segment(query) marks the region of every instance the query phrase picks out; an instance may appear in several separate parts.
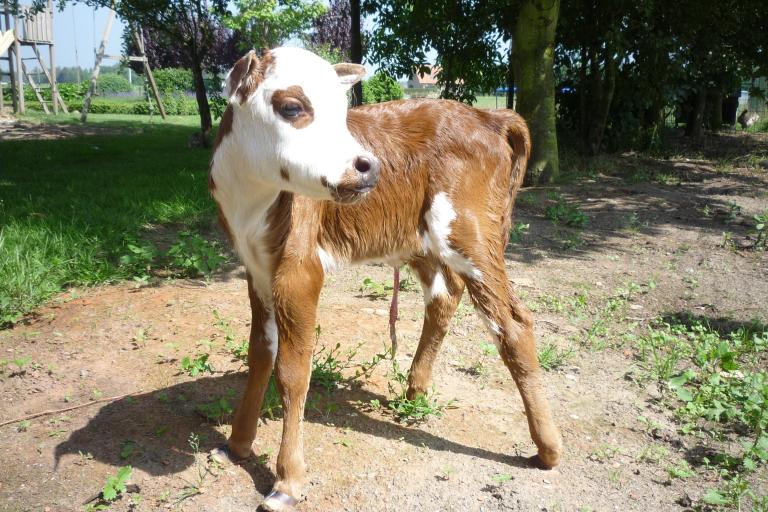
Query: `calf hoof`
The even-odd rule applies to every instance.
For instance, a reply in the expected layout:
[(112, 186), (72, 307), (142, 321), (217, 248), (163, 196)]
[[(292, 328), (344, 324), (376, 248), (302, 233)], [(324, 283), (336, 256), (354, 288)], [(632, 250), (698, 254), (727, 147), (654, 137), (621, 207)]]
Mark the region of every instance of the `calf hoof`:
[(259, 510), (271, 512), (282, 512), (295, 510), (296, 504), (298, 503), (296, 499), (285, 493), (274, 490), (267, 495), (259, 506)]
[(559, 451), (553, 452), (540, 451), (537, 455), (533, 456), (528, 459), (530, 465), (537, 468), (547, 470), (552, 469), (560, 464), (561, 453)]
[(246, 459), (248, 457), (238, 457), (229, 447), (226, 443), (209, 451), (208, 457), (210, 461), (221, 465), (236, 464)]

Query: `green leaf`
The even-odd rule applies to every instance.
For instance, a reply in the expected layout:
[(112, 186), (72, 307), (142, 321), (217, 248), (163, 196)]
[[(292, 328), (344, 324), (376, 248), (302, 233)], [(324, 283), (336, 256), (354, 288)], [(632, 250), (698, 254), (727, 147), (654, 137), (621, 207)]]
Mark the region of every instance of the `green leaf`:
[(715, 489), (709, 489), (703, 497), (703, 501), (708, 504), (713, 505), (726, 505), (730, 503), (728, 499), (722, 495)]
[(679, 399), (684, 402), (691, 402), (693, 399), (693, 395), (688, 389), (681, 387), (677, 388), (674, 388)]

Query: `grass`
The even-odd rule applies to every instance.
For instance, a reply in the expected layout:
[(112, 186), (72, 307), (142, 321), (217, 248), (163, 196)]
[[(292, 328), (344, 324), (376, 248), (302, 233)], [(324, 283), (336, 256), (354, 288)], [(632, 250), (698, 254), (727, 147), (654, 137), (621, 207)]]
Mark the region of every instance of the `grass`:
[[(768, 326), (755, 322), (728, 330), (719, 330), (696, 319), (653, 325), (637, 341), (642, 379), (658, 381), (664, 391), (663, 401), (674, 413), (682, 433), (709, 438), (723, 442), (721, 450), (712, 449), (701, 461), (702, 470), (711, 472), (720, 485), (707, 490), (703, 498), (704, 504), (742, 510), (750, 505), (762, 511), (768, 499), (763, 490), (752, 488), (748, 477), (768, 463), (768, 373), (765, 369), (765, 359), (768, 354)], [(683, 478), (694, 475), (697, 468), (677, 465), (666, 468), (671, 478)]]
[[(213, 218), (215, 209), (207, 190), (208, 150), (186, 148), (186, 140), (198, 125), (195, 117), (176, 117), (163, 122), (143, 116), (91, 115), (88, 123), (116, 133), (58, 140), (19, 140), (2, 142), (3, 177), (0, 183), (0, 324), (12, 323), (66, 287), (92, 285), (134, 277), (137, 266), (120, 264), (122, 256), (136, 256), (129, 246), (134, 245), (143, 233), (163, 225), (191, 226)], [(61, 123), (75, 123), (75, 116), (61, 116), (50, 118)]]

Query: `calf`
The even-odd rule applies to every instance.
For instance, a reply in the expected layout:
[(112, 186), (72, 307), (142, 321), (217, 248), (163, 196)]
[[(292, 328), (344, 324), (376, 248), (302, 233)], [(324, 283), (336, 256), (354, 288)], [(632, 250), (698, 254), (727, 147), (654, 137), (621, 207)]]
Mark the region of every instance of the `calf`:
[(214, 455), (235, 458), (249, 457), (266, 386), (273, 369), (284, 410), (282, 442), (277, 460), (277, 480), (261, 506), (269, 511), (292, 508), (300, 497), (305, 470), (302, 433), (305, 400), (310, 379), (316, 309), (325, 274), (345, 263), (380, 259), (394, 265), (409, 264), (423, 285), (426, 312), (421, 337), (409, 374), (409, 398), (429, 389), (433, 364), (465, 286), (517, 384), (525, 407), (531, 435), (538, 449), (538, 463), (548, 468), (559, 464), (562, 442), (542, 389), (531, 314), (515, 294), (505, 272), (504, 259), (513, 202), (523, 177), (530, 147), (529, 133), (523, 120), (512, 111), (483, 112), (452, 101), (426, 100), (399, 101), (346, 110), (346, 90), (364, 76), (364, 67), (352, 64), (331, 65), (309, 52), (289, 47), (266, 51), (260, 60), (253, 51), (238, 61), (228, 75), (226, 89), (230, 101), (221, 123), (210, 167), (210, 189), (219, 207), (221, 220), (246, 268), (252, 314), (247, 388), (235, 415), (228, 443)]

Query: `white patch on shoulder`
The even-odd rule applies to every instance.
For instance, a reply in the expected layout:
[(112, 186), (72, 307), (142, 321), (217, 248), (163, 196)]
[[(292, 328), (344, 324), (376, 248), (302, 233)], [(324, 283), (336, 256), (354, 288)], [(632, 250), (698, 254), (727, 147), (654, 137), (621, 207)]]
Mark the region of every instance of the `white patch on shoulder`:
[(422, 285), (423, 288), (425, 305), (429, 304), (438, 296), (446, 296), (449, 294), (445, 280), (443, 276), (442, 272), (438, 271), (434, 276), (431, 285), (429, 286)]
[(470, 260), (461, 255), (449, 245), (448, 238), (451, 232), (450, 224), (456, 219), (457, 215), (446, 193), (440, 192), (435, 195), (431, 207), (425, 214), (425, 219), (428, 229), (422, 239), (422, 245), (425, 253), (430, 252), (438, 257), (453, 270), (463, 275), (479, 281), (482, 277), (482, 272), (475, 267)]
[(327, 274), (334, 272), (340, 267), (337, 261), (331, 254), (326, 251), (319, 245), (317, 249), (317, 254), (320, 260), (324, 273)]
[(278, 330), (274, 312), (270, 310), (269, 316), (264, 326), (264, 331), (265, 337), (268, 343), (268, 349), (271, 353), (273, 365), (276, 359), (278, 348)]

